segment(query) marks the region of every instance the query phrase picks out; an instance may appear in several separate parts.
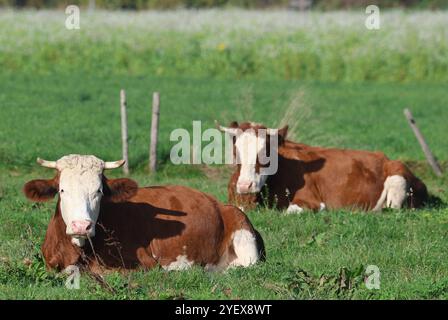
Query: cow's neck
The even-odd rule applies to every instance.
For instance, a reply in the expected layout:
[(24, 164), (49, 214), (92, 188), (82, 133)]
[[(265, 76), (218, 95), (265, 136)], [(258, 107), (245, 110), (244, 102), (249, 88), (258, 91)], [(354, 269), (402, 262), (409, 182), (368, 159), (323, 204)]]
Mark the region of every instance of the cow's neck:
[(266, 183), (277, 181), (279, 179), (283, 179), (284, 181), (284, 178), (288, 172), (288, 165), (287, 165), (290, 160), (285, 157), (279, 152), (278, 155), (278, 161), (277, 159), (278, 164), (277, 171), (272, 175), (268, 176)]
[[(297, 190), (304, 185), (303, 175), (298, 164), (299, 160), (292, 159), (283, 155), (282, 149), (280, 149), (278, 155), (278, 167), (276, 173), (268, 177), (264, 187), (261, 192), (269, 195), (269, 205), (276, 205), (281, 207), (288, 206)], [(259, 195), (258, 198), (263, 197), (263, 195)]]

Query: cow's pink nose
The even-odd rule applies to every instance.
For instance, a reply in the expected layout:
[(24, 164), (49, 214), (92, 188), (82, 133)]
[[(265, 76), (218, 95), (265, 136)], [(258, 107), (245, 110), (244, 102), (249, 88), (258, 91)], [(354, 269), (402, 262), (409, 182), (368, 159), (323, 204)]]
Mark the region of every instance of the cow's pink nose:
[(250, 189), (253, 183), (249, 181), (244, 181), (242, 182), (238, 182), (237, 187), (238, 191), (242, 193), (249, 193), (250, 191)]
[(80, 235), (85, 235), (88, 233), (92, 226), (92, 222), (87, 220), (82, 220), (80, 221), (73, 221), (72, 224), (71, 223), (73, 233)]

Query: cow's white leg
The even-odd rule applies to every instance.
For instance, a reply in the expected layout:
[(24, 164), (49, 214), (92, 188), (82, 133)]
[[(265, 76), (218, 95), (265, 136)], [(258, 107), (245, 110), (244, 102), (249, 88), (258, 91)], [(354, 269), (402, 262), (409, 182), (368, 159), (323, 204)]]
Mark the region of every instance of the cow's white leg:
[(321, 202), (320, 205), (319, 211), (323, 211), (327, 208), (326, 207), (325, 203)]
[(407, 193), (408, 185), (406, 179), (403, 177), (398, 175), (388, 176), (384, 183), (384, 188), (380, 197), (373, 211), (379, 211), (382, 207), (386, 206), (387, 208), (400, 209), (403, 207), (403, 204), (407, 197)]
[(247, 267), (251, 265), (256, 263), (259, 259), (259, 252), (257, 246), (257, 242), (254, 234), (248, 230), (244, 229), (239, 230), (235, 231), (232, 237), (234, 251), (237, 257), (237, 258), (230, 263), (228, 267), (233, 267), (240, 266)]
[(395, 175), (387, 178), (386, 181), (388, 185), (388, 188), (386, 204), (388, 208), (401, 209), (403, 204), (407, 197), (407, 182), (405, 178), (401, 176)]
[(301, 213), (305, 210), (299, 206), (295, 204), (293, 204), (291, 203), (287, 209), (286, 212), (288, 214), (295, 214), (293, 213), (297, 214)]

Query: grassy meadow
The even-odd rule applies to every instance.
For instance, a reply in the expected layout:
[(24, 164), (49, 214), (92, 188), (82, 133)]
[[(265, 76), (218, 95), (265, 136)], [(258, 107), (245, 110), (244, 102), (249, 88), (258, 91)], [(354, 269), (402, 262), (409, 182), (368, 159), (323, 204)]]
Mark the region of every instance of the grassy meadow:
[[(448, 167), (447, 121), (448, 117), (446, 81), (448, 77), (446, 12), (418, 13), (389, 12), (385, 17), (383, 35), (362, 36), (363, 31), (353, 29), (359, 19), (355, 13), (315, 13), (302, 19), (295, 19), (291, 13), (278, 12), (212, 11), (201, 12), (97, 13), (87, 19), (78, 34), (65, 30), (58, 12), (0, 11), (0, 299), (419, 299), (448, 299), (448, 256), (447, 252), (448, 222), (448, 175), (438, 178), (431, 172), (403, 114), (403, 107), (410, 108), (427, 140), (446, 172)], [(405, 161), (428, 186), (431, 193), (443, 200), (419, 211), (385, 211), (380, 214), (343, 211), (286, 215), (282, 212), (261, 208), (247, 213), (266, 241), (267, 261), (246, 269), (237, 269), (222, 273), (209, 273), (197, 268), (184, 272), (167, 272), (157, 269), (147, 272), (111, 273), (101, 283), (83, 274), (80, 290), (69, 290), (64, 287), (65, 276), (46, 271), (40, 252), (47, 224), (54, 210), (55, 202), (36, 204), (26, 201), (20, 189), (30, 179), (51, 177), (54, 173), (35, 164), (36, 157), (53, 160), (70, 153), (93, 154), (106, 160), (115, 160), (121, 157), (119, 94), (121, 87), (127, 91), (131, 177), (141, 185), (180, 184), (200, 189), (226, 202), (226, 187), (232, 166), (176, 165), (169, 164), (170, 132), (178, 127), (192, 130), (192, 120), (200, 120), (204, 129), (212, 126), (215, 119), (221, 122), (252, 120), (274, 127), (286, 123), (291, 125), (290, 139), (316, 145), (384, 151), (389, 157)], [(150, 176), (147, 169), (152, 91), (161, 92), (161, 109), (159, 147), (159, 173)], [(368, 265), (377, 265), (382, 273), (380, 290), (368, 290), (363, 282), (363, 272)], [(244, 74), (244, 56), (259, 61)], [(411, 41), (413, 37), (422, 37), (423, 46)], [(413, 21), (422, 21), (422, 28), (413, 28)], [(270, 47), (273, 60), (264, 60)], [(382, 39), (381, 46), (374, 45), (374, 37)], [(119, 177), (122, 171), (116, 170), (109, 175)], [(277, 53), (282, 52), (289, 58), (280, 59)], [(312, 72), (313, 58), (319, 67)], [(317, 33), (309, 38), (307, 29)], [(403, 50), (392, 50), (389, 46), (398, 46)], [(345, 56), (348, 51), (357, 56)]]
[(330, 12), (247, 11), (226, 10), (123, 12), (80, 12), (80, 30), (66, 30), (65, 25), (66, 16), (64, 11), (0, 11), (0, 68), (3, 72), (14, 73), (20, 70), (34, 74), (57, 72), (93, 72), (108, 75), (112, 74), (202, 77), (233, 79), (249, 78), (256, 79), (287, 79), (354, 82), (365, 81), (407, 82), (414, 81), (448, 81), (448, 13), (444, 11), (386, 11), (381, 13), (381, 29), (372, 31), (365, 27), (366, 13), (362, 10)]

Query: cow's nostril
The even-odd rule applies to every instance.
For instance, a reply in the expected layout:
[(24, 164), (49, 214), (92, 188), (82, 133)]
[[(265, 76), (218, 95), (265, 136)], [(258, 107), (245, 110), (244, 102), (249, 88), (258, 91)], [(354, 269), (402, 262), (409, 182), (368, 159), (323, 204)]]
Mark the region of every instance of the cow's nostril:
[(84, 221), (76, 221), (72, 222), (72, 229), (73, 233), (81, 235), (88, 233), (93, 227), (93, 222), (86, 220), (82, 220)]

